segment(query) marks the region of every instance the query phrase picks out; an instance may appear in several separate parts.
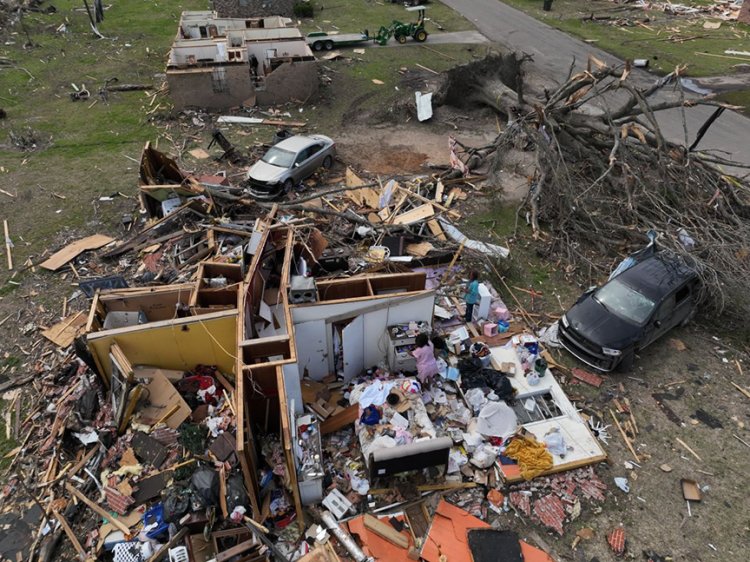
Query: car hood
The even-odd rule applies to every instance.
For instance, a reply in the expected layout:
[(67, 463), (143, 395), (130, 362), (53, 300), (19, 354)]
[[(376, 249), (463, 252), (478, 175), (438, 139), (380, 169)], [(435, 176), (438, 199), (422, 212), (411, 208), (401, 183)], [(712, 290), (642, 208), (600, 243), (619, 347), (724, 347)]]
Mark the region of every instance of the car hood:
[(260, 160), (249, 169), (247, 176), (248, 178), (259, 182), (269, 183), (274, 183), (280, 181), (281, 177), (288, 171), (288, 169), (272, 165)]
[(607, 347), (615, 349), (625, 349), (637, 341), (644, 327), (629, 322), (609, 311), (594, 299), (592, 294), (588, 294), (565, 314), (570, 328), (592, 343), (602, 347)]

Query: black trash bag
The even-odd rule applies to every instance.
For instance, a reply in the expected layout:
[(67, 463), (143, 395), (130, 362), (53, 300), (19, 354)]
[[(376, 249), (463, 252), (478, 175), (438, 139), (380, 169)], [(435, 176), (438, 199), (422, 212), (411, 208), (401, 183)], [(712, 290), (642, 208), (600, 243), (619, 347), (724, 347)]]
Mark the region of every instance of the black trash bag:
[(76, 406), (76, 410), (80, 420), (84, 423), (89, 423), (93, 421), (95, 412), (98, 410), (98, 398), (96, 389), (90, 387), (79, 398)]
[(238, 473), (227, 477), (226, 490), (226, 500), (228, 510), (230, 514), (237, 506), (242, 506), (247, 509), (249, 505), (249, 499), (244, 484), (244, 480)]
[(191, 477), (191, 487), (195, 495), (205, 507), (210, 507), (218, 505), (219, 501), (219, 481), (217, 472), (210, 468), (204, 467), (197, 470)]
[(509, 379), (502, 372), (488, 368), (481, 368), (474, 371), (461, 372), (461, 385), (464, 391), (474, 388), (490, 389), (494, 391), (501, 400), (507, 400), (513, 397), (514, 391)]
[(474, 373), (483, 369), (483, 367), (481, 359), (476, 357), (469, 358), (461, 359), (458, 363), (458, 368), (463, 378), (464, 375)]
[(163, 517), (165, 522), (170, 523), (176, 523), (190, 510), (190, 489), (173, 487), (166, 490), (163, 501)]

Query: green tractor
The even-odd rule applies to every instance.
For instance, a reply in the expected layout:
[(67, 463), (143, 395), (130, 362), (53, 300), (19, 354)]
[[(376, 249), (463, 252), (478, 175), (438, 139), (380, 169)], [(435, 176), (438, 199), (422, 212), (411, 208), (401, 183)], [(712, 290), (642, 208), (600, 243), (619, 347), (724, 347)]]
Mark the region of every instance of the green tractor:
[(406, 7), (407, 11), (418, 11), (418, 18), (416, 22), (407, 24), (399, 21), (394, 20), (389, 27), (382, 26), (374, 40), (381, 46), (386, 44), (391, 37), (395, 37), (398, 42), (404, 44), (409, 36), (418, 42), (424, 42), (427, 38), (428, 34), (424, 26), (425, 6)]

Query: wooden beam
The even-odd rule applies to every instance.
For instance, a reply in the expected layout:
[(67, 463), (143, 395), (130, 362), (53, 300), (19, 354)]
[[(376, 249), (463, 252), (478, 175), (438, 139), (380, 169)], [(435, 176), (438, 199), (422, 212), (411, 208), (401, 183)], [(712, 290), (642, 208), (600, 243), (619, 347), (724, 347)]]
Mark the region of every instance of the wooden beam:
[(634, 449), (633, 445), (619, 422), (613, 411), (610, 409), (609, 411), (614, 422), (622, 436), (625, 443), (636, 461), (640, 463), (641, 461)]
[(62, 527), (65, 533), (71, 542), (79, 557), (82, 560), (86, 558), (86, 552), (77, 538), (73, 532), (69, 524), (64, 516), (57, 511), (53, 509), (53, 515), (58, 521)]
[(87, 497), (81, 492), (69, 483), (65, 483), (65, 488), (73, 495), (89, 507), (93, 511), (110, 522), (115, 527), (126, 535), (130, 535), (130, 528), (128, 527), (120, 521)]

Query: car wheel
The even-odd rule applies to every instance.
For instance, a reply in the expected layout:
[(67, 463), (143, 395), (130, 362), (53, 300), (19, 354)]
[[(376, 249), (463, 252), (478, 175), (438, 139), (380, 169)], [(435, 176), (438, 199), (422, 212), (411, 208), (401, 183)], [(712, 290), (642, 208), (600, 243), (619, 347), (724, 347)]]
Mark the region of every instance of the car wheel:
[(313, 45), (313, 49), (316, 51), (322, 51), (323, 49), (323, 43), (319, 41), (315, 41)]
[(293, 189), (294, 185), (293, 179), (289, 178), (284, 182), (283, 187), (285, 194), (289, 192)]
[(634, 365), (635, 357), (635, 352), (632, 350), (623, 355), (620, 361), (617, 366), (616, 370), (623, 373), (627, 373), (632, 371)]
[(330, 41), (326, 41), (324, 45), (325, 49), (329, 51), (333, 49), (334, 45), (334, 43), (333, 42), (329, 40)]
[(408, 38), (404, 35), (398, 35), (395, 37), (398, 43), (402, 44), (406, 43), (407, 39)]
[(332, 168), (333, 164), (333, 158), (329, 155), (328, 154), (323, 161), (322, 165), (326, 170), (330, 170)]

